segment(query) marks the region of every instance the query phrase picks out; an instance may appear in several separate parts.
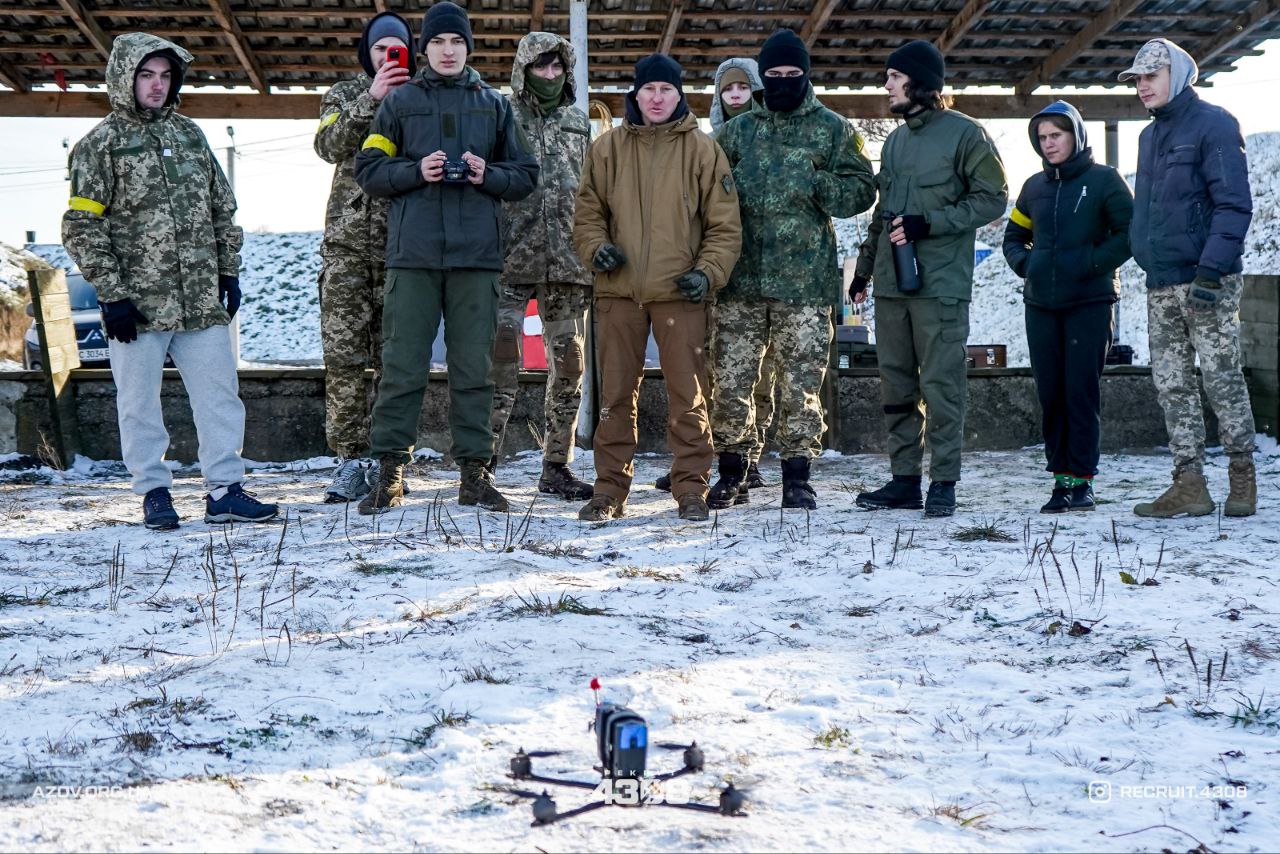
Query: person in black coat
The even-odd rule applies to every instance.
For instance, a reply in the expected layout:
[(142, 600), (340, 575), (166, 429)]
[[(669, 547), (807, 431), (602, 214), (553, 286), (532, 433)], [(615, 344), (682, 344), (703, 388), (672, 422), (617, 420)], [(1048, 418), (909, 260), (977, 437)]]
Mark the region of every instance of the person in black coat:
[(1025, 182), (1005, 230), (1002, 252), (1015, 273), (1026, 280), (1024, 291), (1026, 325), (1033, 373), (1042, 409), (1047, 467), (1056, 476), (1051, 498), (1040, 510), (1047, 513), (1095, 509), (1092, 481), (1099, 468), (1101, 428), (1100, 378), (1113, 335), (1113, 305), (1119, 297), (1118, 269), (1131, 255), (1128, 233), (1133, 212), (1133, 194), (1117, 170), (1094, 162), (1081, 115), (1071, 104), (1058, 100), (1030, 119), (1029, 133), (1032, 145), (1043, 159), (1044, 169)]

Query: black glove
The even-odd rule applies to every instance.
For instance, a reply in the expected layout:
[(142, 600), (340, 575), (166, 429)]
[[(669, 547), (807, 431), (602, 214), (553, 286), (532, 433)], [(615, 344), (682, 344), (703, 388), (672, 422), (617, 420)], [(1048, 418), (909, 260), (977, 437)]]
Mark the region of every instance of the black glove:
[(856, 298), (865, 292), (869, 283), (869, 278), (862, 276), (855, 276), (851, 282), (848, 292), (849, 297), (851, 302), (856, 302)]
[(130, 298), (105, 303), (99, 302), (103, 322), (108, 338), (116, 340), (122, 343), (130, 343), (136, 341), (138, 337), (137, 323), (148, 324), (148, 320), (136, 307)]
[(905, 214), (900, 217), (902, 221), (900, 226), (903, 230), (907, 241), (912, 242), (928, 237), (931, 229), (930, 225), (923, 215), (913, 215)]
[(1196, 277), (1191, 286), (1188, 298), (1188, 304), (1192, 309), (1206, 311), (1213, 310), (1217, 304), (1221, 288), (1221, 281), (1202, 275)]
[(688, 272), (674, 280), (686, 299), (697, 304), (704, 299), (709, 289), (709, 279), (702, 271), (694, 269)]
[(228, 312), (229, 317), (234, 318), (240, 306), (242, 297), (238, 276), (220, 274), (218, 279), (219, 301)]
[(598, 271), (607, 272), (614, 270), (624, 265), (627, 259), (619, 247), (611, 243), (606, 243), (597, 250), (592, 260), (592, 264)]

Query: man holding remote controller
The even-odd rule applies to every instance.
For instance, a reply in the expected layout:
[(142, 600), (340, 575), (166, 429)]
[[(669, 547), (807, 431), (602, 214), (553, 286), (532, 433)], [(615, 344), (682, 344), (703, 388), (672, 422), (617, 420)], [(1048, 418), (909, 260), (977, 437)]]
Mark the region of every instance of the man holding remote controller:
[(944, 94), (945, 64), (942, 54), (928, 41), (912, 41), (892, 52), (887, 62), (886, 85), (892, 112), (906, 119), (885, 141), (878, 177), (879, 201), (861, 250), (849, 296), (856, 302), (864, 301), (869, 279), (876, 282), (875, 327), (882, 396), (893, 480), (883, 488), (858, 495), (856, 504), (866, 509), (920, 509), (925, 433), (931, 450), (931, 482), (924, 508), (926, 517), (952, 516), (955, 508), (955, 482), (959, 480), (967, 383), (965, 354), (976, 228), (1004, 216), (1008, 193), (1003, 165), (992, 140), (976, 121), (951, 109)]
[(322, 98), (321, 117), (314, 141), (315, 153), (335, 167), (326, 216), (325, 234), (321, 247), (320, 300), (321, 338), (325, 367), (325, 426), (327, 442), (341, 462), (325, 495), (326, 504), (362, 499), (377, 478), (376, 465), (368, 458), (371, 393), (365, 374), (371, 366), (375, 371), (375, 392), (381, 365), (381, 324), (387, 209), (387, 200), (365, 194), (354, 180), (354, 162), (382, 100), (410, 79), (415, 69), (410, 45), (413, 41), (409, 23), (393, 12), (383, 12), (368, 21), (356, 51), (364, 73), (336, 84)]
[(427, 61), (410, 82), (392, 91), (383, 101), (355, 164), (356, 181), (367, 194), (390, 199), (383, 318), (383, 371), (372, 416), (370, 446), (379, 463), (379, 479), (358, 507), (363, 515), (382, 513), (403, 502), (403, 467), (411, 458), (428, 377), (432, 346), (441, 318), (445, 319), (453, 458), (461, 468), (459, 503), (502, 512), (509, 504), (496, 489), (487, 466), (495, 448), (489, 419), (495, 389), (490, 373), (497, 318), (498, 278), (505, 262), (499, 227), (501, 202), (521, 200), (535, 189), (540, 166), (522, 143), (510, 104), (465, 62), (475, 47), (466, 11), (450, 2), (436, 2), (426, 13), (418, 46)]

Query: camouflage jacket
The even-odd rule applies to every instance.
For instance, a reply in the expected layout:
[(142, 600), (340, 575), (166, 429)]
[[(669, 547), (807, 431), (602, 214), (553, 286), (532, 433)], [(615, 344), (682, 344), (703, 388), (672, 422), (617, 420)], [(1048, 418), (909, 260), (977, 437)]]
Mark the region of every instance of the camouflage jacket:
[(314, 141), (315, 152), (325, 161), (335, 166), (326, 215), (325, 233), (321, 248), (322, 256), (349, 255), (383, 261), (387, 232), (387, 200), (366, 195), (357, 184), (354, 175), (355, 158), (368, 134), (379, 105), (369, 94), (373, 79), (362, 73), (357, 78), (340, 82), (332, 87), (322, 98), (321, 119)]
[(138, 108), (133, 91), (136, 70), (147, 56), (161, 50), (173, 51), (186, 69), (194, 57), (176, 44), (144, 33), (128, 33), (115, 38), (106, 73), (112, 112), (75, 145), (71, 157), (71, 200), (63, 219), (62, 234), (65, 247), (103, 303), (130, 298), (149, 322), (143, 331), (197, 330), (230, 322), (218, 299), (218, 274), (238, 275), (243, 232), (234, 222), (236, 199), (199, 126), (176, 112), (176, 92), (182, 77), (176, 73), (170, 103), (156, 111)]
[[(572, 240), (575, 204), (583, 165), (590, 140), (590, 125), (586, 115), (574, 106), (573, 47), (564, 39), (551, 33), (535, 32), (525, 35), (518, 45), (511, 78), (513, 112), (530, 150), (541, 166), (539, 182), (532, 194), (519, 201), (502, 203), (502, 221), (505, 255), (502, 283), (509, 285), (556, 283), (591, 285), (591, 276), (574, 251)], [(560, 107), (544, 116), (534, 97), (525, 88), (525, 70), (541, 53), (558, 49), (566, 72), (565, 92)]]
[(721, 299), (775, 299), (794, 304), (829, 305), (838, 298), (841, 282), (832, 217), (849, 217), (868, 209), (875, 200), (873, 171), (863, 152), (863, 140), (847, 120), (822, 105), (811, 89), (798, 109), (786, 113), (767, 110), (758, 94), (750, 111), (727, 122), (717, 138), (731, 165), (740, 198), (743, 234), (741, 255)]

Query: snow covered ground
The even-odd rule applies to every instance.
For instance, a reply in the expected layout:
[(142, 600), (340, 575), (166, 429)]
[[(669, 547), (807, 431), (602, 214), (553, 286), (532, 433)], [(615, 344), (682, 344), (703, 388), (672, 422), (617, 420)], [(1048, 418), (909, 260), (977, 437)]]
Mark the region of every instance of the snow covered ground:
[[(407, 506), (375, 521), (316, 502), (329, 475), (322, 460), (260, 468), (253, 487), (287, 506), (287, 522), (225, 530), (189, 521), (176, 533), (146, 532), (119, 464), (82, 462), (66, 475), (0, 460), (0, 849), (169, 849), (804, 850), (1274, 850), (1280, 835), (1280, 632), (1280, 448), (1268, 439), (1258, 461), (1263, 510), (1255, 519), (1140, 520), (1129, 509), (1166, 485), (1166, 455), (1105, 457), (1098, 513), (1048, 517), (1035, 512), (1047, 494), (1040, 450), (967, 455), (957, 517), (926, 521), (917, 513), (852, 511), (854, 493), (888, 476), (884, 458), (825, 455), (814, 467), (822, 510), (781, 512), (776, 484), (709, 524), (680, 523), (669, 496), (647, 487), (670, 461), (642, 457), (627, 519), (601, 526), (578, 522), (576, 507), (535, 493), (536, 455), (503, 464), (498, 480), (515, 505), (510, 517), (459, 509), (454, 470), (427, 458), (416, 464)], [(726, 780), (751, 793), (745, 819), (662, 810), (604, 810), (547, 828), (531, 828), (528, 803), (505, 791), (508, 758), (518, 747), (566, 751), (534, 763), (541, 773), (587, 777), (594, 759), (589, 678), (600, 675), (607, 694), (648, 717), (653, 741), (699, 741), (707, 770), (690, 778), (694, 799), (711, 803)], [(199, 480), (184, 470), (175, 488), (178, 511), (191, 521), (201, 513)], [(650, 771), (678, 767), (680, 754), (652, 749)], [(562, 811), (588, 800), (586, 792), (553, 791)], [(1225, 459), (1211, 459), (1213, 493), (1225, 492)]]

